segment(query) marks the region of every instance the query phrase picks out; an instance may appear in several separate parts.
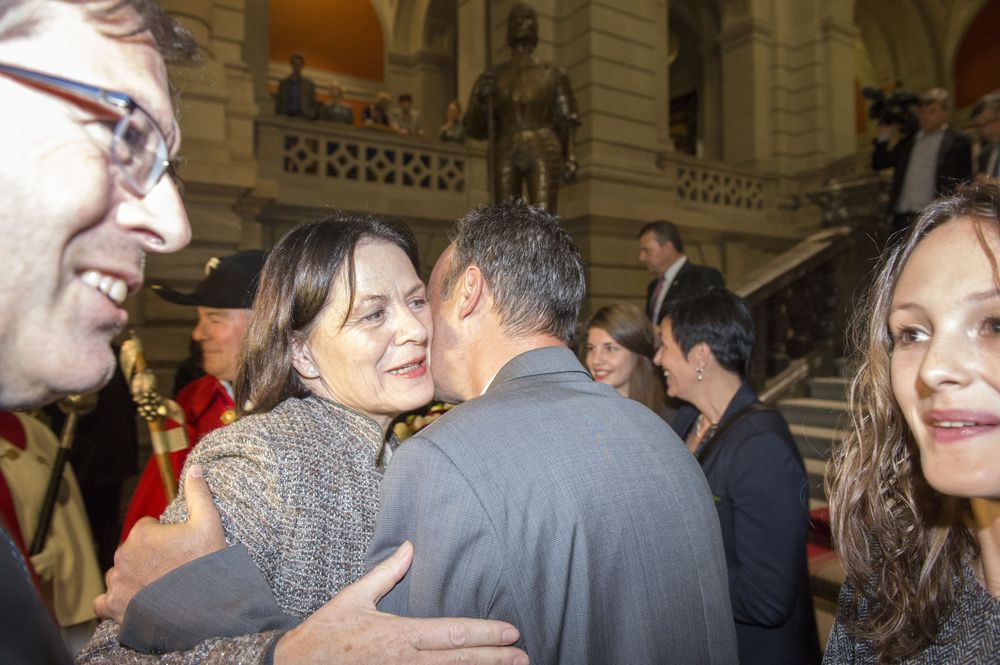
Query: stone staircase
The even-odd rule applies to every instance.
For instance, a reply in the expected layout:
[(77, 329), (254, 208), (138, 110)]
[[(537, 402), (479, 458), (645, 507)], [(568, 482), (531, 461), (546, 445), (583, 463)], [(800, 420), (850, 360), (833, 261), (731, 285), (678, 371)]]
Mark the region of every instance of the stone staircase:
[(779, 400), (777, 406), (786, 419), (803, 458), (808, 476), (810, 509), (813, 517), (808, 549), (809, 565), (817, 623), (823, 648), (836, 615), (837, 596), (844, 577), (843, 569), (831, 547), (825, 509), (827, 503), (822, 481), (833, 444), (840, 438), (846, 425), (847, 413), (846, 393), (848, 380), (840, 377), (815, 377), (807, 380), (809, 396)]

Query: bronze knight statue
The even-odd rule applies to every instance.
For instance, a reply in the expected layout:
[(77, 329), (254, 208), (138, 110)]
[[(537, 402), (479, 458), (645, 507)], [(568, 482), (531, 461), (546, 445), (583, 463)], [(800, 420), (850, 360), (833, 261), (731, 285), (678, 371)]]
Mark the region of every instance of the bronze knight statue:
[(538, 25), (536, 13), (529, 5), (515, 4), (508, 18), (507, 42), (512, 52), (512, 59), (490, 69), (480, 76), (473, 88), (465, 120), (467, 135), (479, 139), (489, 139), (489, 117), (492, 112), (496, 139), (492, 147), (492, 173), (496, 202), (524, 197), (533, 205), (555, 212), (560, 180), (571, 181), (576, 175), (575, 131), (580, 122), (568, 76), (562, 68), (541, 60), (532, 53), (538, 42)]

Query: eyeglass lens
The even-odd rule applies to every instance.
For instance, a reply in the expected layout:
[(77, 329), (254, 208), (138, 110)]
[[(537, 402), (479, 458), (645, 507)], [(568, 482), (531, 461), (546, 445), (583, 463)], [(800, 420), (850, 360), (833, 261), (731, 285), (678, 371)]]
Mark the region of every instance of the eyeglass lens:
[(163, 137), (152, 119), (139, 106), (121, 119), (116, 126), (112, 144), (112, 155), (115, 162), (119, 165), (130, 184), (142, 194), (148, 193), (158, 182), (169, 164), (168, 150)]

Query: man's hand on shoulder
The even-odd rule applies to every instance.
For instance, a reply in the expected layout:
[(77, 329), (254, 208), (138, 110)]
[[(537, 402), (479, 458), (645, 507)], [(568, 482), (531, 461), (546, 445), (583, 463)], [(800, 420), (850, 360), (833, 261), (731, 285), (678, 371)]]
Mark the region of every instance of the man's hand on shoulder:
[(478, 665), (528, 665), (527, 654), (511, 646), (520, 636), (511, 624), (497, 621), (453, 618), (417, 619), (399, 617), (377, 611), (375, 605), (405, 574), (412, 560), (413, 546), (407, 542), (360, 580), (345, 588), (298, 627), (283, 636), (276, 646), (274, 665), (336, 662), (340, 665), (379, 663), (383, 665), (474, 663)]
[(115, 553), (115, 564), (106, 575), (107, 592), (97, 597), (94, 602), (94, 610), (100, 618), (109, 618), (121, 623), (129, 601), (144, 587), (180, 566), (200, 557), (222, 549), (226, 546), (221, 520), (200, 467), (196, 465), (188, 470), (185, 481), (184, 495), (189, 517), (187, 522), (179, 524), (161, 524), (151, 518), (144, 518), (135, 524), (128, 537)]

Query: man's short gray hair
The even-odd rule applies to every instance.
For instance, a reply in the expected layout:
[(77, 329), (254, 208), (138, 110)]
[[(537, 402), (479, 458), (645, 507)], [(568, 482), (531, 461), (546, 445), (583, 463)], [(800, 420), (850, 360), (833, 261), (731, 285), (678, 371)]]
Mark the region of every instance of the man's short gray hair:
[(949, 94), (947, 90), (943, 88), (931, 88), (922, 94), (920, 98), (920, 104), (923, 105), (936, 102), (941, 104), (942, 108), (947, 109), (949, 101)]
[(478, 267), (491, 291), (495, 307), (505, 331), (512, 336), (549, 334), (569, 343), (574, 335), (581, 303), (586, 291), (583, 259), (573, 239), (559, 224), (557, 216), (521, 201), (499, 205), (487, 205), (472, 211), (458, 221), (452, 234), (454, 249), (449, 266), (442, 282), (442, 299), (449, 298), (460, 275), (471, 265)]

